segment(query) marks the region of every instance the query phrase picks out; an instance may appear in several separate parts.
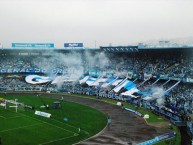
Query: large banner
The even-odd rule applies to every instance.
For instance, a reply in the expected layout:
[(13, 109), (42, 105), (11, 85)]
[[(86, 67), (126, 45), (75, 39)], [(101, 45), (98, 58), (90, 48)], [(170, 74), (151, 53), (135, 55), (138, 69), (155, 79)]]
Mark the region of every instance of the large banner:
[(125, 110), (129, 111), (141, 117), (144, 115), (139, 112), (135, 110), (129, 108), (125, 108)]
[(34, 84), (42, 84), (47, 83), (52, 81), (53, 80), (49, 77), (36, 75), (29, 75), (27, 76), (26, 76), (25, 80), (27, 83)]
[(83, 48), (83, 43), (64, 43), (64, 47), (67, 48)]
[(59, 74), (74, 73), (70, 71), (62, 68), (55, 68), (48, 70), (36, 68), (25, 68), (21, 69), (15, 68), (10, 68), (8, 69), (0, 69), (0, 74), (7, 73), (48, 73), (55, 74)]
[(163, 140), (165, 140), (176, 136), (176, 133), (174, 132), (169, 132), (171, 133), (167, 133), (156, 137), (150, 140), (148, 140), (144, 142), (137, 144), (138, 145), (152, 145), (157, 143)]
[(190, 78), (186, 78), (186, 82), (188, 82), (193, 83), (193, 78), (188, 77)]
[(48, 118), (52, 117), (51, 116), (51, 114), (49, 113), (39, 111), (35, 111), (35, 114), (41, 116)]
[(37, 48), (35, 49), (44, 48), (54, 48), (54, 43), (12, 43), (12, 48)]

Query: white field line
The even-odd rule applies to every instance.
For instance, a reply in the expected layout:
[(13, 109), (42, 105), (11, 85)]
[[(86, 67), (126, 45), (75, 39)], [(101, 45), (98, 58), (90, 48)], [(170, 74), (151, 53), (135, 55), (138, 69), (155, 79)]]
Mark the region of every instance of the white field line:
[[(61, 140), (69, 138), (80, 135), (77, 133), (63, 128), (52, 124), (38, 119), (33, 117), (28, 116), (24, 114), (18, 112), (18, 114), (21, 114), (23, 116), (27, 116), (25, 117), (31, 118), (38, 121), (43, 122), (38, 124), (44, 124), (42, 123), (47, 124), (49, 124), (47, 125), (53, 126), (60, 129), (65, 130), (65, 131), (73, 133), (73, 136), (62, 138), (58, 140), (56, 140), (49, 142), (49, 143)], [(86, 131), (82, 129), (80, 130), (84, 132), (89, 136), (89, 132)], [(69, 125), (65, 123), (64, 124), (71, 127), (79, 129), (77, 127)], [(54, 121), (58, 122), (63, 123), (63, 122), (53, 119)], [(11, 112), (14, 112), (10, 110), (8, 110)], [(47, 143), (43, 143), (43, 144), (47, 144), (48, 142)], [(40, 143), (39, 145), (41, 145)]]
[(99, 136), (102, 132), (105, 132), (103, 131), (107, 128), (107, 124), (104, 129), (103, 127), (103, 130), (102, 130), (98, 133), (95, 135), (88, 138), (82, 140), (78, 142), (73, 144), (73, 145), (77, 145), (92, 138)]
[(64, 130), (71, 133), (75, 134), (75, 132), (71, 131), (66, 129), (52, 124), (47, 122), (43, 122), (51, 126)]
[[(53, 120), (62, 124), (66, 124), (64, 125), (69, 126), (78, 130), (79, 130), (79, 128), (65, 123), (54, 119)], [(82, 129), (80, 130), (84, 132), (88, 135), (90, 135), (89, 132), (86, 131)]]
[(64, 128), (60, 127), (56, 125), (54, 125), (50, 123), (43, 121), (33, 117), (28, 116), (24, 114), (23, 115), (29, 118), (32, 118), (33, 119), (41, 122), (47, 124), (51, 126), (53, 126), (60, 129), (64, 130), (71, 133), (75, 134), (76, 132), (71, 131)]
[[(68, 132), (73, 133), (73, 135), (71, 136), (66, 137), (58, 139), (43, 143), (42, 143), (38, 145), (42, 145), (54, 142), (62, 140), (76, 136), (80, 135), (77, 133), (63, 128), (52, 124), (38, 119), (36, 118), (25, 115), (26, 117), (31, 118), (35, 120), (39, 121), (45, 124), (47, 124), (54, 127), (64, 130)], [(59, 120), (58, 122), (60, 122)]]
[(78, 128), (74, 126), (66, 124), (66, 123), (62, 122), (52, 118), (52, 120), (53, 120), (62, 124), (65, 124), (67, 126), (69, 126), (78, 130)]
[(6, 119), (6, 117), (0, 115), (0, 118), (2, 118)]
[(21, 117), (25, 117), (21, 115), (22, 116), (18, 116), (8, 117), (5, 119), (12, 119)]
[(55, 142), (62, 140), (64, 140), (68, 138), (71, 138), (77, 136), (75, 133), (74, 135), (62, 138), (50, 141), (39, 144), (39, 145), (43, 145)]
[[(28, 116), (19, 112), (17, 112), (17, 114), (21, 114), (21, 116), (25, 116), (29, 118), (31, 118), (35, 120), (39, 121), (43, 123), (45, 123), (51, 126), (53, 126), (57, 128), (59, 128), (68, 132), (70, 132), (74, 134), (77, 134), (77, 133), (63, 128), (52, 124), (38, 119), (33, 117)], [(14, 111), (8, 110), (12, 112)], [(79, 135), (80, 134), (78, 134), (78, 135)]]
[(37, 123), (35, 124), (24, 126), (19, 127), (5, 130), (1, 131), (0, 132), (5, 132), (19, 129), (28, 127), (35, 126), (42, 124), (44, 123)]

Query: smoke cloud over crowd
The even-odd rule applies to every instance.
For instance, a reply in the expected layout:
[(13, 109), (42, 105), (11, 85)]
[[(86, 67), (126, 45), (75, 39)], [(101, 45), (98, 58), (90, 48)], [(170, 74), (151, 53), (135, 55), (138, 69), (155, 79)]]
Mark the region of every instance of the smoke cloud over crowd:
[(104, 71), (105, 65), (107, 65), (109, 62), (109, 58), (104, 54), (106, 53), (100, 53), (94, 54), (87, 51), (83, 52), (74, 52), (76, 51), (68, 53), (62, 53), (54, 52), (53, 51), (51, 56), (46, 56), (37, 58), (33, 60), (32, 59), (32, 63), (36, 65), (41, 69), (45, 70), (45, 74), (53, 79), (57, 76), (59, 75), (69, 79), (69, 80), (74, 79), (72, 80), (77, 80), (86, 72), (97, 67), (98, 68), (103, 68)]
[(162, 106), (164, 103), (164, 99), (165, 89), (164, 91), (163, 87), (153, 87), (152, 89), (151, 87), (152, 97), (151, 95), (152, 99), (152, 100), (156, 100), (158, 106)]

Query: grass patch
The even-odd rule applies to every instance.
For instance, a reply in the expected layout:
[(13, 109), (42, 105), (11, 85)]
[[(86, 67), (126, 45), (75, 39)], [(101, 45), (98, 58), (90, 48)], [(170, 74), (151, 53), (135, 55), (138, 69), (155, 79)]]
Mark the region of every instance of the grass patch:
[[(61, 101), (61, 109), (53, 109), (52, 106), (53, 102), (56, 101), (55, 99), (33, 96), (23, 94), (17, 94), (9, 96), (9, 95), (3, 98), (9, 99), (13, 99), (17, 98), (18, 102), (22, 102), (27, 105), (35, 106), (35, 110), (28, 109), (19, 110), (18, 108), (18, 113), (15, 112), (15, 108), (9, 108), (5, 109), (1, 107), (0, 110), (0, 133), (1, 141), (3, 145), (19, 145), (23, 144), (28, 145), (40, 144), (59, 145), (69, 145), (73, 144), (90, 137), (96, 134), (102, 130), (106, 126), (107, 120), (106, 116), (98, 110), (79, 104), (65, 101)], [(40, 116), (34, 114), (36, 110), (52, 114), (52, 118), (47, 118)], [(49, 110), (40, 108), (44, 104), (49, 104), (50, 108)], [(68, 121), (63, 121), (64, 117), (70, 118)], [(79, 133), (79, 128), (82, 130)]]

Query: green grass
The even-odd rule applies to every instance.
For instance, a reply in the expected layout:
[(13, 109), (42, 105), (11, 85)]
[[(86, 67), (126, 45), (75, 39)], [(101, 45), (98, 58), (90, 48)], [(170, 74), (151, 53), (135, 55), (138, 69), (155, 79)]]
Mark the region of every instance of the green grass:
[[(101, 112), (90, 107), (70, 102), (61, 101), (61, 109), (52, 109), (51, 106), (49, 110), (45, 109), (40, 109), (40, 106), (43, 105), (43, 102), (52, 106), (52, 104), (55, 100), (48, 98), (40, 98), (36, 96), (23, 95), (19, 95), (11, 96), (7, 96), (6, 99), (13, 99), (17, 98), (19, 102), (23, 102), (28, 105), (33, 105), (37, 110), (53, 114), (52, 115), (52, 118), (47, 118), (40, 116), (35, 115), (35, 110), (31, 110), (27, 109), (22, 110), (18, 109), (18, 113), (16, 113), (14, 108), (9, 108), (5, 110), (4, 108), (0, 107), (0, 134), (1, 140), (3, 145), (30, 145), (43, 144), (56, 145), (54, 144), (61, 145), (69, 145), (73, 144), (90, 137), (96, 134), (102, 130), (106, 126), (107, 120), (106, 116)], [(69, 118), (68, 122), (63, 120), (64, 116), (65, 117)], [(79, 128), (82, 130), (79, 132)]]

